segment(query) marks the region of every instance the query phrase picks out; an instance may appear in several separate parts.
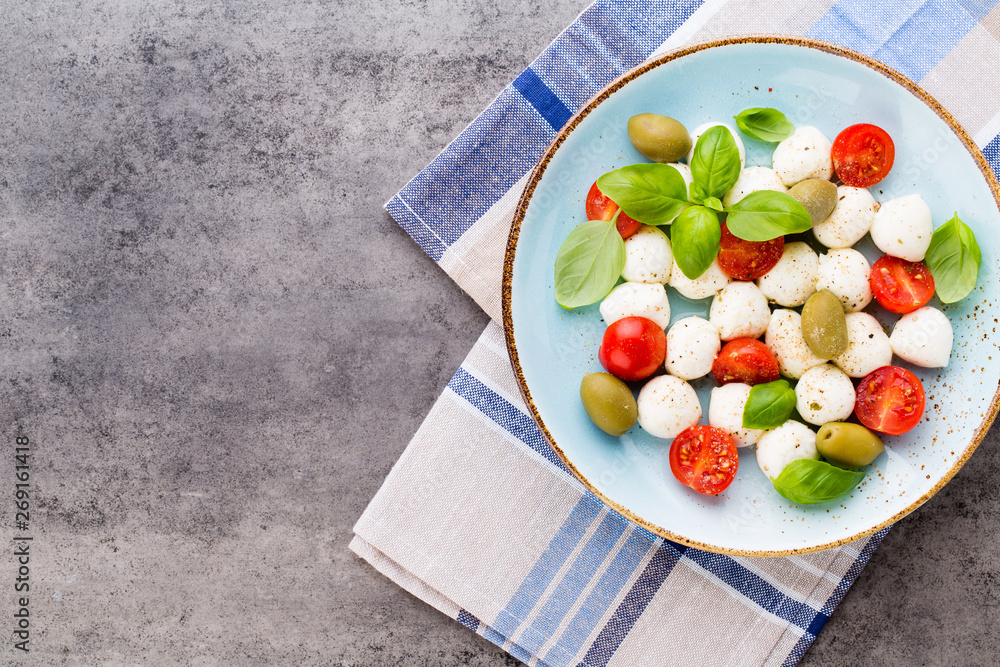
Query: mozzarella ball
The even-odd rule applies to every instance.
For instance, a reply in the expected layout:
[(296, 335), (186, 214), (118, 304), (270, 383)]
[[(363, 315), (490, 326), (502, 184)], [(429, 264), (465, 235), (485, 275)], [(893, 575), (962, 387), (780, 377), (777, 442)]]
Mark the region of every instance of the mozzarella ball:
[(878, 248), (886, 254), (914, 262), (923, 260), (930, 243), (933, 232), (933, 226), (930, 209), (919, 193), (885, 201), (875, 214), (870, 231), (872, 240)]
[(644, 283), (626, 282), (614, 288), (600, 304), (600, 312), (607, 325), (625, 317), (636, 316), (644, 317), (653, 321), (662, 328), (666, 330), (670, 320), (670, 305), (664, 286), (659, 283)]
[(750, 193), (765, 190), (771, 190), (784, 193), (788, 190), (774, 170), (759, 166), (752, 166), (743, 169), (738, 179), (731, 189), (726, 193), (723, 199), (724, 206), (729, 207), (741, 200)]
[(686, 380), (692, 380), (703, 376), (710, 372), (715, 358), (721, 349), (721, 344), (717, 328), (709, 321), (696, 316), (682, 319), (674, 324), (667, 333), (665, 368), (673, 376)]
[(873, 297), (869, 282), (871, 267), (864, 255), (854, 249), (847, 248), (843, 249), (833, 249), (819, 256), (816, 291), (827, 289), (837, 296), (844, 306), (847, 313), (859, 311), (869, 304)]
[(795, 379), (799, 378), (809, 369), (827, 362), (813, 353), (804, 339), (802, 331), (800, 314), (794, 311), (782, 309), (777, 309), (772, 314), (765, 336), (765, 344), (774, 353), (779, 365), (779, 370), (782, 375)]
[(830, 364), (823, 364), (812, 368), (802, 375), (795, 387), (798, 413), (809, 423), (820, 425), (833, 421), (843, 421), (850, 417), (854, 409), (856, 397), (855, 388), (850, 378), (841, 370)]
[(780, 142), (773, 152), (772, 159), (773, 168), (783, 183), (789, 187), (803, 180), (810, 178), (830, 179), (834, 173), (831, 156), (832, 142), (816, 128), (811, 126), (797, 127), (791, 137)]
[(766, 298), (782, 306), (789, 307), (801, 306), (815, 292), (819, 262), (817, 254), (805, 242), (792, 242), (784, 245), (783, 253), (777, 264), (765, 275), (757, 279), (757, 285)]
[(701, 418), (701, 407), (694, 389), (684, 380), (668, 375), (661, 375), (649, 380), (640, 391), (637, 399), (638, 413), (638, 422), (643, 429), (655, 437), (664, 438), (672, 438), (685, 429), (698, 423)]
[(745, 163), (745, 147), (737, 131), (730, 124), (719, 122), (708, 122), (698, 126), (691, 134), (692, 147), (687, 156), (687, 162), (690, 166), (694, 154), (694, 150), (701, 135), (710, 128), (716, 126), (723, 126), (729, 130), (735, 142), (739, 154), (741, 170)]
[(729, 433), (737, 447), (744, 447), (756, 444), (765, 431), (761, 430), (743, 428), (742, 423), (744, 409), (751, 389), (750, 385), (742, 383), (730, 383), (713, 389), (711, 393), (708, 419), (711, 426), (725, 430)]
[(669, 163), (669, 166), (674, 167), (679, 172), (683, 179), (687, 188), (689, 188), (693, 181), (693, 179), (690, 168), (687, 164), (681, 163)]
[(743, 337), (757, 338), (764, 334), (767, 328), (771, 315), (767, 299), (753, 282), (732, 282), (721, 290), (713, 300), (710, 310), (710, 320), (717, 328), (721, 339), (725, 341)]
[(954, 335), (949, 319), (938, 309), (926, 306), (901, 317), (895, 325), (889, 338), (893, 352), (902, 359), (918, 366), (934, 368), (948, 366)]
[(828, 218), (812, 227), (813, 234), (820, 243), (831, 248), (850, 248), (863, 238), (871, 228), (875, 213), (876, 201), (867, 189), (840, 185), (837, 189), (838, 200), (832, 213)]
[(856, 312), (846, 314), (848, 341), (847, 349), (832, 361), (849, 376), (855, 378), (862, 378), (876, 369), (891, 364), (893, 351), (888, 338), (878, 321), (868, 313)]
[(689, 279), (675, 263), (670, 274), (669, 284), (683, 296), (690, 299), (702, 299), (714, 296), (732, 280), (722, 271), (716, 258), (704, 274), (693, 280)]
[(670, 276), (673, 265), (673, 257), (670, 241), (666, 234), (654, 226), (642, 225), (634, 235), (624, 241), (626, 252), (626, 260), (621, 274), (624, 279), (631, 282), (654, 283), (666, 283)]
[(778, 477), (783, 469), (791, 462), (801, 459), (811, 459), (816, 460), (820, 459), (816, 444), (816, 434), (808, 427), (800, 422), (789, 420), (777, 428), (766, 431), (757, 442), (757, 462), (761, 470), (772, 480)]

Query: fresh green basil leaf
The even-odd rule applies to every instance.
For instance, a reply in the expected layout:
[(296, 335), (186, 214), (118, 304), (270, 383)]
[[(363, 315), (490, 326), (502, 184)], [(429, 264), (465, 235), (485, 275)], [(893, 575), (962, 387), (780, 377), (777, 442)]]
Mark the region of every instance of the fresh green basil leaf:
[(683, 211), (671, 225), (671, 239), (674, 260), (685, 276), (693, 280), (702, 275), (710, 266), (718, 253), (721, 236), (721, 226), (717, 214), (708, 208), (701, 206), (691, 206)]
[(673, 221), (684, 207), (688, 205), (686, 184), (677, 169), (667, 164), (653, 163), (627, 166), (607, 173), (598, 178), (597, 185), (601, 192), (613, 201), (630, 217), (644, 224), (655, 225), (668, 224)]
[(734, 117), (740, 130), (748, 135), (766, 142), (779, 142), (791, 136), (794, 132), (794, 125), (787, 119), (783, 113), (773, 108), (749, 108)]
[(745, 428), (766, 430), (776, 428), (789, 419), (796, 405), (796, 396), (794, 391), (786, 380), (780, 379), (772, 382), (756, 385), (751, 388), (744, 410), (742, 425)]
[(778, 493), (787, 499), (800, 504), (811, 504), (834, 501), (844, 496), (856, 487), (865, 478), (865, 473), (860, 471), (851, 471), (838, 468), (826, 462), (810, 459), (798, 459), (787, 465), (772, 483)]
[(626, 254), (624, 242), (616, 226), (616, 219), (606, 221), (587, 221), (574, 228), (560, 248), (555, 261), (555, 294), (557, 302), (564, 307), (571, 308), (593, 304), (605, 297), (615, 285), (624, 266)]
[(758, 242), (771, 240), (780, 236), (808, 231), (812, 225), (810, 215), (803, 205), (787, 194), (775, 191), (764, 190), (751, 193), (732, 206), (726, 209), (727, 215), (727, 227), (737, 237), (745, 240)]
[(976, 285), (981, 261), (981, 251), (972, 231), (966, 224), (959, 219), (956, 212), (954, 217), (934, 232), (924, 260), (933, 275), (938, 296), (943, 303), (952, 303), (960, 300), (968, 295)]
[(741, 170), (739, 152), (730, 130), (724, 126), (719, 125), (708, 128), (699, 138), (695, 146), (690, 166), (693, 180), (702, 193), (701, 200), (710, 197), (721, 198), (738, 180)]
[(716, 197), (707, 197), (703, 202), (705, 206), (709, 208), (718, 212), (722, 212), (724, 209), (722, 202)]

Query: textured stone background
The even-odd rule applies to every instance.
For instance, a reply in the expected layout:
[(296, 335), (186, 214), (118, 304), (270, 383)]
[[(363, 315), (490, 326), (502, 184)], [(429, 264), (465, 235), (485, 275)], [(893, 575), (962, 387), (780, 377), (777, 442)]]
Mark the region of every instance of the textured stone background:
[[(515, 660), (388, 582), (346, 550), (353, 524), (482, 329), (487, 319), (384, 213), (380, 206), (470, 121), (588, 3), (584, 0), (321, 2), (3, 2), (0, 6), (0, 417), (7, 448), (18, 426), (35, 442), (33, 653), (25, 660), (3, 646), (0, 656), (28, 664), (187, 664), (514, 665)], [(973, 460), (939, 496), (894, 529), (803, 662), (808, 665), (993, 663), (999, 641), (997, 437), (989, 437)], [(3, 498), (11, 491), (12, 465), (4, 455)], [(1, 581), (13, 581), (13, 563), (4, 558)]]

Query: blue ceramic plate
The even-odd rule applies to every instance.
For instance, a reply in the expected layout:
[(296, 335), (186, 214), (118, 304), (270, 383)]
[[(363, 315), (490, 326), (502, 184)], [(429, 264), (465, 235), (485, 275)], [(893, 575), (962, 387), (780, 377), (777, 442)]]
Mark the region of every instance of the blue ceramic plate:
[[(509, 240), (504, 280), (504, 315), (507, 340), (516, 375), (531, 412), (554, 448), (588, 488), (627, 517), (663, 536), (705, 550), (742, 555), (776, 556), (819, 550), (863, 537), (903, 517), (940, 489), (972, 454), (996, 414), (1000, 351), (995, 343), (998, 312), (998, 185), (981, 154), (954, 119), (914, 83), (864, 56), (826, 44), (800, 38), (751, 37), (699, 45), (670, 53), (623, 76), (591, 101), (562, 131), (535, 169), (521, 201)], [(897, 161), (889, 178), (871, 189), (877, 201), (919, 192), (930, 206), (936, 227), (956, 213), (975, 230), (984, 257), (977, 288), (964, 301), (943, 308), (955, 328), (955, 346), (947, 369), (920, 369), (895, 360), (921, 377), (928, 399), (922, 424), (904, 435), (884, 437), (888, 449), (868, 469), (866, 480), (846, 498), (832, 503), (800, 507), (780, 497), (756, 464), (753, 448), (742, 448), (738, 478), (720, 497), (704, 497), (675, 482), (666, 460), (670, 441), (652, 437), (637, 426), (620, 438), (609, 437), (589, 422), (577, 393), (582, 375), (601, 369), (596, 354), (605, 327), (596, 305), (567, 311), (555, 302), (553, 268), (558, 249), (572, 228), (584, 220), (584, 200), (589, 187), (603, 172), (646, 160), (631, 148), (626, 132), (626, 119), (637, 113), (654, 112), (674, 117), (691, 129), (705, 121), (725, 121), (749, 107), (778, 107), (795, 123), (815, 125), (831, 139), (849, 125), (866, 121), (883, 127), (895, 140)], [(707, 316), (710, 300), (688, 301), (668, 287), (673, 321), (692, 314)], [(769, 165), (773, 146), (744, 136), (748, 165)], [(713, 381), (710, 376), (694, 382), (706, 416)], [(873, 261), (878, 255), (867, 238), (857, 247)], [(873, 311), (887, 327), (897, 316)]]

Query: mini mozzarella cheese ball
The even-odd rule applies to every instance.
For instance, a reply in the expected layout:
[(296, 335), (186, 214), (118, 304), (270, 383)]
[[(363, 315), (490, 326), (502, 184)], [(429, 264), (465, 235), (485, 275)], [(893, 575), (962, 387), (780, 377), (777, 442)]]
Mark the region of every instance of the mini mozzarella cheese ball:
[(751, 389), (750, 385), (742, 383), (730, 383), (713, 389), (711, 393), (708, 419), (711, 426), (725, 430), (729, 433), (737, 447), (744, 447), (756, 444), (765, 431), (761, 430), (744, 428), (742, 425), (744, 409)]
[(916, 365), (931, 368), (946, 367), (949, 361), (954, 337), (952, 326), (948, 318), (939, 310), (933, 307), (925, 306), (902, 316), (895, 325), (889, 338), (893, 352), (902, 359)]
[(666, 329), (670, 321), (670, 305), (664, 286), (659, 283), (644, 283), (626, 282), (614, 288), (602, 302), (599, 308), (601, 314), (607, 325), (626, 317), (637, 316), (644, 317), (653, 321), (662, 328)]
[(833, 211), (827, 219), (814, 225), (812, 229), (815, 238), (824, 245), (831, 248), (850, 248), (863, 238), (870, 230), (874, 219), (876, 204), (875, 199), (867, 189), (841, 185), (837, 189), (837, 202)]
[(756, 191), (769, 190), (785, 193), (787, 189), (775, 171), (766, 167), (758, 166), (751, 166), (742, 170), (739, 178), (733, 186), (725, 195), (723, 199), (724, 206), (729, 207), (741, 200), (749, 194)]
[(861, 253), (853, 249), (832, 249), (819, 256), (816, 291), (826, 289), (836, 295), (844, 306), (846, 312), (858, 312), (869, 304), (873, 297), (869, 282), (871, 269), (869, 262)]
[(820, 456), (816, 446), (816, 434), (807, 426), (797, 421), (789, 420), (779, 427), (767, 431), (762, 435), (757, 444), (757, 462), (761, 470), (771, 479), (776, 479), (787, 465), (796, 460), (803, 459), (819, 460)]
[(674, 167), (679, 172), (683, 179), (687, 188), (689, 188), (693, 181), (693, 179), (690, 168), (687, 164), (681, 163), (669, 163), (669, 166)]
[(856, 392), (852, 381), (842, 370), (830, 364), (823, 364), (812, 368), (802, 375), (795, 387), (797, 410), (805, 421), (820, 426), (829, 422), (847, 420), (855, 408)]
[(717, 327), (721, 340), (728, 341), (742, 337), (757, 338), (764, 334), (770, 320), (771, 314), (767, 299), (755, 283), (738, 281), (731, 283), (722, 289), (712, 302), (709, 319)]
[(690, 165), (693, 157), (695, 148), (700, 137), (705, 131), (714, 126), (722, 126), (728, 129), (733, 138), (738, 150), (741, 168), (745, 165), (745, 147), (738, 133), (731, 125), (721, 122), (708, 122), (700, 125), (691, 133), (692, 147), (686, 157), (688, 165)]
[(816, 128), (811, 126), (802, 126), (796, 128), (792, 135), (778, 144), (772, 155), (772, 167), (785, 186), (791, 186), (803, 180), (810, 178), (830, 179), (834, 173), (831, 156), (832, 142)]
[(862, 312), (846, 314), (848, 341), (847, 349), (832, 361), (849, 376), (855, 378), (862, 378), (878, 368), (891, 364), (893, 351), (888, 337), (877, 320), (872, 315)]
[(665, 361), (665, 368), (670, 375), (686, 380), (692, 380), (704, 376), (711, 371), (713, 363), (721, 348), (721, 344), (717, 328), (709, 321), (696, 316), (680, 319), (667, 332), (667, 351)]
[(878, 248), (888, 255), (914, 262), (923, 260), (930, 243), (933, 232), (933, 225), (930, 209), (919, 193), (893, 199), (883, 203), (875, 214), (870, 231), (872, 240)]
[(781, 306), (790, 307), (801, 306), (816, 290), (816, 286), (819, 261), (817, 254), (804, 242), (785, 243), (782, 255), (778, 262), (769, 272), (757, 279), (757, 284), (765, 297)]
[(672, 438), (685, 429), (698, 423), (701, 418), (701, 407), (695, 391), (685, 380), (668, 375), (661, 375), (650, 380), (642, 387), (637, 398), (638, 422), (643, 429), (655, 437), (664, 438)]
[(670, 241), (666, 234), (655, 226), (643, 225), (634, 235), (624, 241), (626, 252), (626, 259), (621, 275), (626, 281), (648, 283), (666, 283), (670, 276), (674, 264)]
[(772, 314), (765, 336), (765, 344), (774, 353), (779, 365), (779, 370), (782, 375), (795, 379), (799, 378), (811, 368), (827, 362), (813, 353), (805, 340), (802, 330), (800, 313), (791, 310), (777, 309)]
[(683, 296), (690, 299), (702, 299), (714, 296), (723, 288), (731, 282), (731, 278), (722, 271), (716, 258), (705, 272), (694, 280), (689, 279), (683, 272), (676, 263), (673, 265), (668, 284), (676, 290)]

